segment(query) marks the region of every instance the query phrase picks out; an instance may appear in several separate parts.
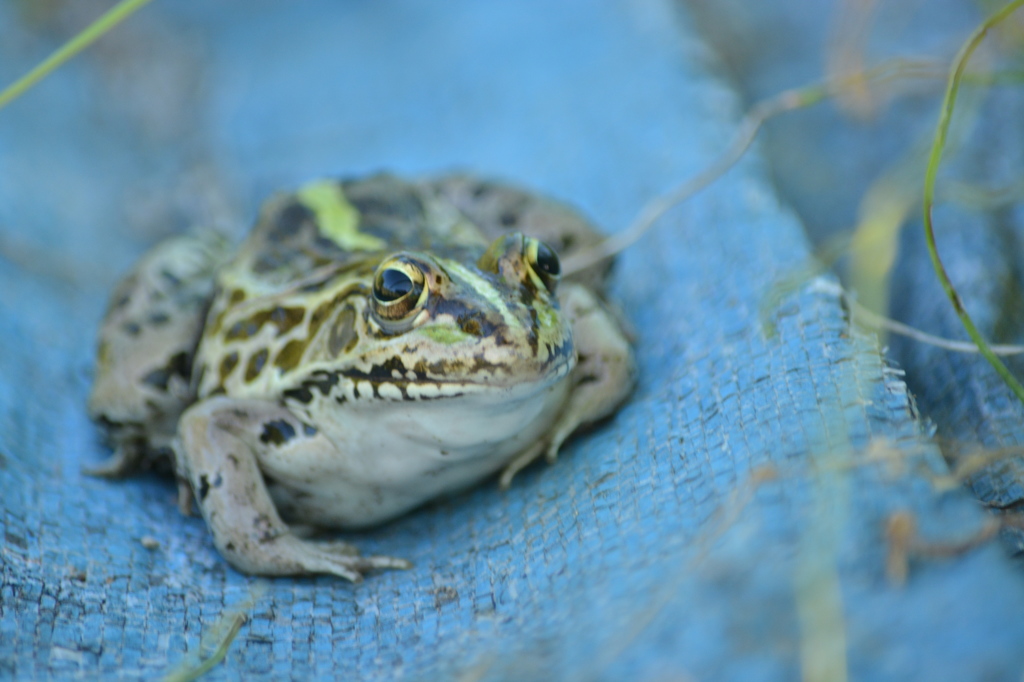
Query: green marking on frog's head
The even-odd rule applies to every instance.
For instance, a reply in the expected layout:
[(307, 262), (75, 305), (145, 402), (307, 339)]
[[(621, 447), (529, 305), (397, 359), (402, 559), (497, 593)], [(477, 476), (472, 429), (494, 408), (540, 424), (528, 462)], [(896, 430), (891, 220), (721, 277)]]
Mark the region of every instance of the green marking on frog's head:
[(557, 328), (561, 321), (553, 309), (549, 306), (538, 306), (536, 309), (538, 317), (539, 328), (544, 332), (548, 332)]
[(454, 345), (473, 338), (471, 335), (459, 329), (454, 327), (435, 325), (427, 325), (419, 329), (420, 333), (438, 343), (446, 345)]
[(298, 200), (315, 214), (319, 230), (327, 237), (343, 249), (350, 251), (371, 251), (380, 250), (386, 247), (386, 242), (380, 238), (360, 232), (358, 228), (359, 220), (359, 211), (346, 199), (340, 183), (330, 180), (313, 182), (297, 191)]

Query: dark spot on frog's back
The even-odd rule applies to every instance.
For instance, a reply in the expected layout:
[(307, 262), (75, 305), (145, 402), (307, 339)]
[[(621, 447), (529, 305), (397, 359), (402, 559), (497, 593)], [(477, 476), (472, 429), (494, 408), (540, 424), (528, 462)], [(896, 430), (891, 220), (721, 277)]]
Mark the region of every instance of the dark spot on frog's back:
[(257, 311), (247, 318), (239, 321), (232, 325), (226, 335), (227, 340), (244, 340), (255, 336), (265, 324), (270, 323), (276, 327), (278, 336), (283, 335), (302, 322), (306, 311), (301, 307), (290, 307), (276, 306), (268, 310)]
[(286, 344), (281, 350), (274, 361), (274, 365), (280, 368), (284, 374), (292, 370), (300, 364), (307, 345), (306, 339), (293, 339)]
[(278, 329), (278, 336), (283, 335), (300, 323), (301, 323), (305, 315), (305, 309), (301, 307), (285, 307), (277, 306), (269, 312), (269, 319)]
[(264, 367), (268, 357), (268, 350), (264, 348), (260, 350), (251, 356), (247, 365), (245, 376), (245, 381), (250, 382), (257, 378)]
[(153, 326), (161, 326), (166, 325), (170, 320), (170, 316), (166, 313), (161, 311), (150, 313), (147, 319), (147, 323)]
[(200, 503), (204, 501), (208, 494), (211, 488), (215, 489), (220, 487), (223, 483), (223, 479), (220, 473), (217, 473), (212, 482), (211, 482), (206, 474), (200, 475), (200, 484), (197, 493)]
[(250, 320), (241, 320), (231, 326), (226, 335), (226, 339), (230, 341), (248, 339), (255, 335), (259, 330), (259, 326), (255, 324)]
[(371, 223), (373, 217), (389, 217), (407, 221), (417, 221), (423, 214), (423, 205), (415, 186), (388, 175), (379, 175), (361, 180), (342, 182), (346, 198), (362, 217), (368, 218)]
[(219, 372), (220, 382), (224, 383), (230, 375), (237, 365), (239, 361), (239, 357), (237, 352), (233, 352), (223, 358), (220, 365)]
[(279, 243), (290, 240), (298, 235), (306, 225), (311, 224), (313, 220), (313, 212), (297, 200), (289, 203), (281, 209), (267, 233), (268, 240), (275, 243)]
[(296, 429), (288, 422), (284, 420), (273, 420), (264, 424), (262, 432), (259, 438), (261, 442), (265, 444), (282, 445), (296, 436)]

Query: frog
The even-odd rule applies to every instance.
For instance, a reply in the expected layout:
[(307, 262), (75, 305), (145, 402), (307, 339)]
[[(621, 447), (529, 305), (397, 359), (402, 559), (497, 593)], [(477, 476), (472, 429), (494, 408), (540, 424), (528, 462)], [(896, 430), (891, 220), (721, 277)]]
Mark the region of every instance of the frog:
[(553, 464), (563, 443), (575, 432), (612, 416), (632, 391), (637, 376), (631, 337), (622, 316), (606, 299), (607, 261), (563, 276), (560, 255), (581, 253), (602, 241), (601, 233), (578, 211), (561, 202), (507, 183), (462, 173), (410, 179), (382, 173), (361, 177), (318, 180), (268, 199), (251, 229), (237, 246), (212, 232), (195, 231), (167, 239), (151, 249), (115, 288), (98, 333), (95, 376), (87, 410), (104, 432), (114, 454), (91, 473), (115, 478), (158, 467), (177, 476), (181, 511), (199, 508), (221, 557), (242, 573), (268, 576), (330, 574), (358, 583), (368, 571), (411, 567), (403, 558), (362, 555), (353, 545), (322, 533), (371, 528), (496, 474), (502, 489), (526, 466), (542, 458)]

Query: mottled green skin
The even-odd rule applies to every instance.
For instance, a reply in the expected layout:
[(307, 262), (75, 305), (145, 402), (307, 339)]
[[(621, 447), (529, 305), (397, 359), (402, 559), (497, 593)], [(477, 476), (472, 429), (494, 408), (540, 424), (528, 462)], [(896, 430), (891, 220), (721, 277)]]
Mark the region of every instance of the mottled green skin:
[(600, 291), (605, 268), (592, 268), (560, 283), (555, 249), (567, 253), (596, 244), (600, 237), (578, 214), (559, 204), (509, 187), (458, 176), (414, 183), (383, 175), (358, 180), (317, 182), (268, 202), (252, 232), (231, 256), (221, 242), (201, 235), (158, 245), (121, 284), (102, 328), (91, 414), (107, 426), (116, 455), (99, 473), (124, 474), (163, 455), (172, 455), (183, 493), (193, 492), (221, 553), (241, 571), (270, 575), (327, 572), (355, 580), (367, 569), (404, 567), (404, 561), (383, 557), (360, 558), (344, 543), (301, 540), (289, 524), (360, 528), (389, 519), (441, 493), (456, 490), (502, 468), (502, 484), (541, 454), (553, 461), (562, 442), (581, 425), (611, 414), (629, 393), (633, 379), (633, 354), (616, 318), (606, 311)]
[[(304, 385), (327, 372), (370, 382), (375, 390), (382, 381), (404, 390), (407, 384), (507, 384), (540, 379), (554, 364), (572, 357), (571, 327), (561, 319), (554, 294), (524, 271), (505, 276), (494, 261), (484, 268), (479, 262), (500, 228), (472, 223), (448, 198), (441, 183), (413, 184), (382, 176), (363, 181), (316, 184), (317, 189), (335, 188), (335, 205), (343, 202), (358, 219), (346, 230), (326, 230), (319, 212), (329, 215), (341, 213), (321, 198), (312, 207), (302, 200), (307, 190), (272, 201), (234, 259), (220, 270), (217, 291), (196, 357), (198, 399), (220, 394), (249, 398), (277, 392), (294, 401)], [(400, 254), (414, 260), (424, 273), (428, 299), (413, 323), (398, 328), (382, 327), (372, 313), (371, 279), (381, 263)], [(326, 235), (341, 233), (364, 249), (347, 250)], [(507, 258), (501, 267), (522, 267), (521, 261)]]

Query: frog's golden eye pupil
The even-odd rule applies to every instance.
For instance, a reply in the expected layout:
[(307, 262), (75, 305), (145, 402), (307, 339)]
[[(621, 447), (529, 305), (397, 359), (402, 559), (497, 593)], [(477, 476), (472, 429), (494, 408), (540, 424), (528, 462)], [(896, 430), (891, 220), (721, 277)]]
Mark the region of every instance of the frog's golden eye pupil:
[(544, 273), (553, 277), (557, 277), (560, 273), (560, 263), (558, 257), (551, 248), (542, 242), (537, 245), (536, 260), (536, 267)]
[(409, 275), (399, 269), (389, 268), (382, 271), (377, 279), (374, 293), (377, 298), (384, 302), (389, 302), (397, 300), (409, 293), (413, 288), (413, 282)]

